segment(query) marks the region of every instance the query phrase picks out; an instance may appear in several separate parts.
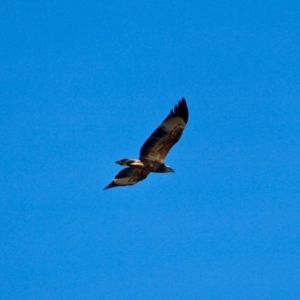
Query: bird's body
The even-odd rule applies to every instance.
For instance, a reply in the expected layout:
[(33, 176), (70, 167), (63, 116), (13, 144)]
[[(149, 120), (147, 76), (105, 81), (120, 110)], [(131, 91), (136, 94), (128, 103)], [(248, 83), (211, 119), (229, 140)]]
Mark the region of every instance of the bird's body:
[(110, 184), (104, 189), (120, 186), (132, 185), (146, 178), (150, 172), (159, 173), (175, 172), (172, 169), (164, 164), (164, 160), (169, 151), (175, 143), (177, 143), (180, 138), (188, 120), (188, 110), (186, 101), (183, 97), (162, 123), (151, 135), (145, 142), (140, 151), (140, 159), (123, 159), (116, 162), (116, 163), (127, 167), (119, 172)]
[(127, 166), (138, 168), (142, 168), (143, 169), (151, 171), (149, 172), (163, 173), (167, 172), (168, 168), (165, 164), (158, 161), (154, 161), (147, 159), (139, 160), (141, 159), (135, 159), (137, 160), (131, 159), (123, 159), (116, 162), (117, 164)]

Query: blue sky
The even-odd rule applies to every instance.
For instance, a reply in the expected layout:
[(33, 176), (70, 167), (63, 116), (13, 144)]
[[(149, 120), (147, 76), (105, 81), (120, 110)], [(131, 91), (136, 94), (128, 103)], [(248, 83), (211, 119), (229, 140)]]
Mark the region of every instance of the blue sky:
[[(2, 1), (0, 8), (0, 59), (1, 139), (0, 240), (0, 299), (17, 299), (295, 299), (300, 299), (300, 72), (300, 6), (298, 1), (46, 1)], [(172, 174), (152, 174), (144, 181), (132, 187), (103, 190), (121, 168), (114, 161), (124, 158), (137, 158), (142, 144), (183, 95), (187, 100), (190, 112), (189, 122), (180, 141), (169, 154), (166, 161), (176, 172)]]

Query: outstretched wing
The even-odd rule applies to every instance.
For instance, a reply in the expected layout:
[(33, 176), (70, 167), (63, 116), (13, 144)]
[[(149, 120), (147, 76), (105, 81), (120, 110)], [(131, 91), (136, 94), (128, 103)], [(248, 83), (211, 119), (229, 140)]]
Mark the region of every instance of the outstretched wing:
[(113, 180), (108, 186), (104, 188), (104, 190), (110, 188), (121, 186), (133, 185), (140, 181), (145, 179), (148, 175), (150, 172), (146, 170), (139, 168), (133, 167), (129, 167), (122, 170), (117, 174)]
[(174, 144), (178, 142), (187, 123), (188, 119), (188, 109), (186, 101), (183, 97), (162, 123), (151, 135), (146, 141), (142, 147), (140, 151), (140, 159), (143, 160), (144, 159), (154, 161), (158, 161), (163, 163), (166, 156)]

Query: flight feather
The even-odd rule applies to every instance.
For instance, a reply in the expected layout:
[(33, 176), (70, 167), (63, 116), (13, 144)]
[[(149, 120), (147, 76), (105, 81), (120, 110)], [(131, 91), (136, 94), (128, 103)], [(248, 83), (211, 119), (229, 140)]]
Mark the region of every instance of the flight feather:
[(163, 163), (166, 156), (174, 144), (178, 142), (187, 123), (189, 114), (186, 101), (183, 97), (161, 124), (151, 135), (146, 141), (143, 145), (140, 151), (140, 159), (143, 160), (143, 159), (157, 161)]

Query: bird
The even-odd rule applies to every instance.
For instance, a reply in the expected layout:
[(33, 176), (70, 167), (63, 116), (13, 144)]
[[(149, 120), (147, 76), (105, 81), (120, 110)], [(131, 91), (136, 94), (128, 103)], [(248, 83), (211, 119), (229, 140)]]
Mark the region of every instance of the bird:
[(140, 155), (139, 159), (122, 159), (115, 162), (122, 166), (126, 166), (126, 168), (122, 169), (115, 177), (109, 185), (104, 188), (104, 190), (111, 188), (125, 186), (131, 186), (147, 178), (150, 172), (159, 173), (164, 173), (175, 172), (171, 167), (167, 166), (164, 162), (167, 155), (170, 150), (180, 139), (188, 121), (189, 115), (186, 99), (182, 98), (160, 125), (150, 136), (143, 145), (140, 150)]

